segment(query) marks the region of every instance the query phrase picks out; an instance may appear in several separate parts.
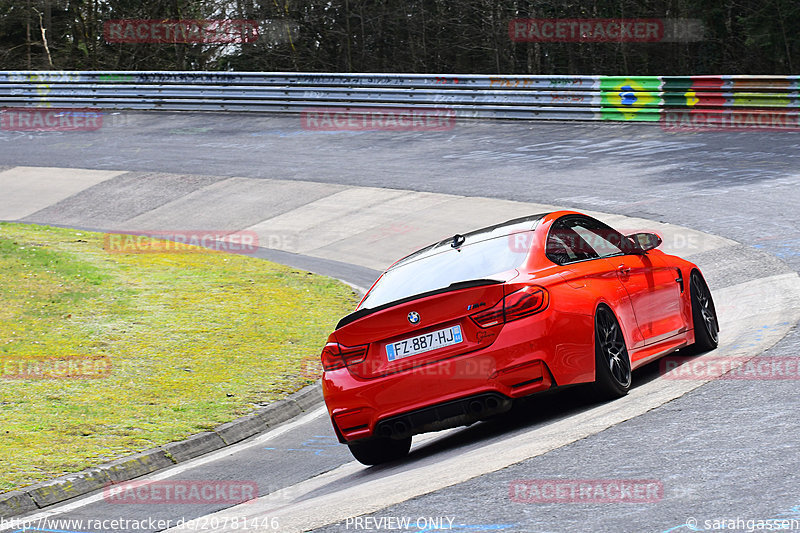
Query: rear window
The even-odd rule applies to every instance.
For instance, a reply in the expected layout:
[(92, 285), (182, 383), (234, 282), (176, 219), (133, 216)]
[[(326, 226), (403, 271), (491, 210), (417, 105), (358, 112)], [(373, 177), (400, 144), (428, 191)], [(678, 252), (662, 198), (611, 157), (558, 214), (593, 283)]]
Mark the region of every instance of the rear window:
[(374, 308), (388, 303), (419, 294), (444, 288), (456, 282), (484, 279), (490, 279), (498, 274), (517, 268), (525, 261), (528, 251), (526, 247), (515, 246), (515, 235), (504, 236), (466, 244), (458, 249), (442, 244), (436, 246), (440, 251), (423, 254), (417, 260), (410, 256), (386, 272), (365, 298), (359, 309)]

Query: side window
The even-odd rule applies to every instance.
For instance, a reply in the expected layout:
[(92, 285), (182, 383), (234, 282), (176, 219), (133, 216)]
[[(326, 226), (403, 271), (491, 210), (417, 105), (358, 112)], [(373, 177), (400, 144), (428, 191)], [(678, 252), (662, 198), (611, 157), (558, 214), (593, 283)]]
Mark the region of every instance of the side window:
[(557, 264), (562, 265), (578, 261), (597, 258), (598, 254), (591, 247), (572, 227), (569, 219), (559, 219), (551, 228), (547, 240), (545, 253), (548, 258)]
[(584, 217), (576, 217), (570, 224), (573, 230), (581, 236), (584, 241), (588, 243), (598, 256), (602, 258), (626, 254), (631, 246), (631, 244), (628, 239), (618, 232), (596, 220)]

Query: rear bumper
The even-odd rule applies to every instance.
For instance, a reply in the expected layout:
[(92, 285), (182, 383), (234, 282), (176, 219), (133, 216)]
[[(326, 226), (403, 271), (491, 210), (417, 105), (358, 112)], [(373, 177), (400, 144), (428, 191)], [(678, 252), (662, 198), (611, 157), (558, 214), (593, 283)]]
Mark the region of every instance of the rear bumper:
[[(324, 373), (322, 383), (327, 408), (341, 440), (350, 441), (379, 436), (399, 438), (417, 433), (464, 425), (510, 408), (510, 400), (546, 390), (555, 385), (553, 364), (563, 367), (563, 361), (553, 360), (559, 351), (549, 336), (548, 320), (522, 320), (506, 324), (493, 344), (487, 348), (397, 373), (366, 379), (354, 375), (346, 368)], [(477, 406), (470, 407), (471, 398), (487, 394), (494, 398), (477, 413)], [(594, 368), (590, 366), (582, 377), (582, 381), (592, 381)]]

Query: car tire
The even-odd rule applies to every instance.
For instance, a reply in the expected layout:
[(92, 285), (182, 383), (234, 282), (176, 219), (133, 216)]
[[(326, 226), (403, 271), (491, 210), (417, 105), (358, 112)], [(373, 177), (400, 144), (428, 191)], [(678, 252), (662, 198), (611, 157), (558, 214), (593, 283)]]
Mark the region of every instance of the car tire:
[(595, 381), (593, 385), (595, 397), (602, 400), (618, 398), (627, 395), (631, 385), (631, 372), (630, 359), (622, 331), (616, 318), (610, 308), (606, 306), (599, 306), (595, 315)]
[(695, 335), (694, 352), (705, 352), (717, 348), (719, 328), (717, 316), (712, 296), (704, 279), (697, 271), (693, 271), (690, 280), (690, 293), (692, 309), (693, 326)]
[(356, 441), (347, 444), (353, 457), (361, 463), (369, 466), (381, 464), (403, 458), (408, 454), (411, 446), (412, 436), (401, 439), (393, 439), (385, 437), (378, 437)]

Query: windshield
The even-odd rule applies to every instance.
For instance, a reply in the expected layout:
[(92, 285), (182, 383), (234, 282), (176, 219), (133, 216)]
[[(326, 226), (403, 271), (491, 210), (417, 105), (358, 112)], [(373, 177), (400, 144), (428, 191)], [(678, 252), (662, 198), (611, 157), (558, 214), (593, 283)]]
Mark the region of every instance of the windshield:
[(524, 262), (529, 248), (514, 245), (520, 241), (515, 239), (516, 235), (498, 237), (467, 244), (458, 249), (442, 244), (424, 250), (439, 250), (415, 259), (402, 261), (385, 273), (367, 295), (358, 309), (373, 308), (411, 296), (447, 287), (454, 283), (471, 280), (490, 279), (498, 274), (517, 268)]

